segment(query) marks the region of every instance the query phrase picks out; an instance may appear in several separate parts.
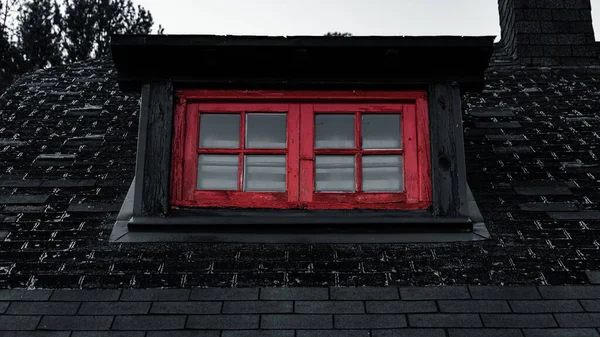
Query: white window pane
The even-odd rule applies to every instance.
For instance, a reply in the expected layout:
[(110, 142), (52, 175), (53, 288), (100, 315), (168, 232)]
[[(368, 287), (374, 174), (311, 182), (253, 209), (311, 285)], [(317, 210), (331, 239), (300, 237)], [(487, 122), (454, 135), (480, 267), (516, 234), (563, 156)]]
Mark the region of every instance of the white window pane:
[(250, 113), (246, 115), (246, 148), (277, 148), (282, 149), (286, 148), (286, 114), (260, 113)]
[(197, 190), (237, 190), (238, 170), (238, 155), (199, 155), (198, 160)]
[(245, 155), (244, 191), (286, 191), (286, 155)]
[(363, 191), (367, 192), (399, 192), (403, 190), (402, 161), (402, 155), (366, 155), (362, 157)]
[(239, 148), (240, 124), (240, 114), (200, 114), (199, 148)]
[(362, 117), (362, 147), (365, 149), (401, 149), (401, 129), (400, 114), (364, 114)]
[(355, 191), (355, 157), (352, 155), (316, 155), (316, 160), (315, 164), (316, 168), (315, 185), (316, 191)]
[(315, 148), (355, 148), (354, 133), (354, 115), (350, 114), (317, 114), (315, 117)]

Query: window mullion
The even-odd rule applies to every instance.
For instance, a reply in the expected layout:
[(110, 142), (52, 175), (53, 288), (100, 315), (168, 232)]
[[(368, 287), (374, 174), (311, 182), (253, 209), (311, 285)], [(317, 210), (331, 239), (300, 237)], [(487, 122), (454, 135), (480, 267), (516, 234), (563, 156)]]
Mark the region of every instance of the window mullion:
[(244, 191), (243, 185), (244, 175), (244, 151), (245, 147), (246, 119), (246, 112), (242, 110), (240, 117), (240, 134), (239, 138), (240, 144), (240, 151), (238, 161), (238, 191)]
[(355, 147), (358, 151), (355, 157), (355, 175), (356, 173), (355, 180), (356, 192), (362, 192), (362, 152), (361, 154), (362, 146), (362, 140), (361, 117), (361, 113), (356, 111), (355, 116), (355, 121), (354, 125), (355, 129)]
[(288, 111), (286, 131), (287, 135), (286, 153), (286, 188), (288, 195), (288, 203), (298, 203), (300, 199), (300, 104), (289, 104)]
[(300, 104), (300, 150), (300, 182), (299, 186), (300, 196), (300, 202), (312, 202), (313, 198), (315, 173), (314, 166), (314, 115), (313, 104)]

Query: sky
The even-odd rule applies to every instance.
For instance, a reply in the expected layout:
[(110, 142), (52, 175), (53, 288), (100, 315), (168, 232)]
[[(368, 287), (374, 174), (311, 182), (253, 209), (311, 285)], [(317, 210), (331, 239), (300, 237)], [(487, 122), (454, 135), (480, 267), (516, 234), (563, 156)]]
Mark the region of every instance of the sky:
[[(331, 31), (349, 32), (356, 35), (500, 35), (497, 0), (134, 0), (134, 2), (150, 10), (157, 24), (162, 24), (167, 34), (295, 35), (321, 35)], [(596, 33), (596, 40), (600, 40), (600, 0), (591, 0), (594, 26)]]

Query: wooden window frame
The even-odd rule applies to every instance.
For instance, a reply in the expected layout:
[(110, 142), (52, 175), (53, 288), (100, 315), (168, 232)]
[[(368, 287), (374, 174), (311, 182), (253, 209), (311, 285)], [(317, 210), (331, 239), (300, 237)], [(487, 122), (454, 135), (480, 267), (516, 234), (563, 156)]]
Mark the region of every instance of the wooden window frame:
[[(294, 209), (359, 209), (412, 210), (428, 208), (432, 202), (429, 123), (426, 91), (250, 91), (228, 90), (178, 90), (176, 94), (171, 169), (171, 207)], [(286, 192), (251, 192), (241, 191), (244, 154), (286, 154)], [(361, 192), (362, 185), (361, 160), (363, 154), (403, 154), (404, 192)], [(355, 168), (357, 192), (314, 192), (314, 174), (315, 158), (316, 154), (352, 154), (356, 156)], [(197, 165), (199, 153), (239, 154), (238, 179), (238, 191), (196, 191)], [(287, 149), (245, 149), (245, 113), (258, 112), (287, 112)], [(401, 112), (402, 138), (402, 148), (398, 150), (364, 150), (360, 148), (361, 134), (361, 115), (369, 113), (393, 113)], [(198, 149), (199, 113), (233, 113), (240, 113), (240, 149)], [(314, 149), (314, 113), (349, 113), (350, 110), (355, 114), (355, 149)]]

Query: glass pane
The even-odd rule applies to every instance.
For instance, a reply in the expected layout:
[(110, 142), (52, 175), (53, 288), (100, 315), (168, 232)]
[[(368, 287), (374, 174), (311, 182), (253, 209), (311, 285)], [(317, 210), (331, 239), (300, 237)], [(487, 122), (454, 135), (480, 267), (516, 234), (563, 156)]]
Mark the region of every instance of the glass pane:
[(200, 114), (199, 148), (239, 148), (240, 122), (240, 114)]
[(286, 155), (246, 155), (245, 160), (244, 191), (286, 191)]
[(238, 155), (199, 155), (198, 164), (197, 189), (202, 190), (237, 190), (238, 170)]
[(399, 192), (403, 190), (402, 163), (402, 155), (365, 155), (362, 159), (363, 169), (362, 167), (363, 181), (363, 191), (368, 192)]
[(399, 114), (364, 114), (362, 117), (362, 147), (365, 149), (401, 149), (401, 123)]
[(246, 115), (246, 148), (277, 148), (282, 149), (286, 148), (286, 114), (260, 113), (250, 113)]
[(315, 117), (315, 148), (355, 148), (354, 135), (354, 115), (348, 114), (317, 114)]
[(316, 160), (315, 164), (316, 168), (315, 187), (316, 191), (355, 191), (355, 157), (352, 155), (316, 155)]

